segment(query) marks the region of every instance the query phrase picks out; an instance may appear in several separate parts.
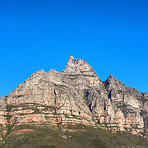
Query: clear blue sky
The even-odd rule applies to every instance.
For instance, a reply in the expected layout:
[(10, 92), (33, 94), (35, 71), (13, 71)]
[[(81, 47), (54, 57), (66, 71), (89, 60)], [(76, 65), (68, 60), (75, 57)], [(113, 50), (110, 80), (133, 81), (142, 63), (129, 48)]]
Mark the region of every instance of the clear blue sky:
[(144, 92), (148, 91), (148, 0), (8, 0), (0, 0), (0, 78), (0, 96), (6, 96), (21, 83), (25, 81), (33, 73), (38, 70), (43, 69), (47, 72), (51, 69), (55, 69), (59, 71), (65, 69), (69, 56), (73, 56), (76, 58), (81, 58), (87, 61), (92, 66), (103, 81), (111, 74), (112, 74), (128, 86), (137, 88), (139, 91)]

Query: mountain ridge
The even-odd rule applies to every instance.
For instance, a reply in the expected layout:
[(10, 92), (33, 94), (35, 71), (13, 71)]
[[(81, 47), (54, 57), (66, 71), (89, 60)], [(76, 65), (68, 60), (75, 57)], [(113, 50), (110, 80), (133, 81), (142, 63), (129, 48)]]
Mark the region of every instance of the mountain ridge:
[(75, 59), (71, 55), (66, 66), (66, 68), (63, 72), (59, 72), (53, 69), (48, 72), (41, 70), (37, 71), (30, 76), (26, 81), (22, 83), (7, 96), (5, 97), (0, 97), (0, 104), (1, 108), (0, 113), (0, 123), (3, 128), (1, 136), (1, 141), (3, 138), (3, 133), (8, 133), (8, 124), (11, 128), (11, 126), (18, 125), (26, 123), (46, 123), (54, 125), (59, 125), (64, 128), (68, 124), (82, 124), (95, 127), (99, 127), (112, 132), (122, 131), (126, 131), (134, 134), (142, 136), (147, 140), (148, 134), (148, 93), (141, 93), (136, 88), (128, 87), (118, 79), (113, 76), (112, 74), (103, 82), (99, 77), (93, 68), (87, 62), (82, 59)]

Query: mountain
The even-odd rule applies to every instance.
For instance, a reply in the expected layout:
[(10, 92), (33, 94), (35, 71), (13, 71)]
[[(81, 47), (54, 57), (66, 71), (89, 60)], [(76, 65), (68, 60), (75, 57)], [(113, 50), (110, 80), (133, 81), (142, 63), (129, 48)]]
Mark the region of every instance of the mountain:
[[(43, 125), (55, 127), (64, 133), (71, 132), (85, 131), (85, 128), (76, 128), (72, 129), (67, 127), (72, 126), (76, 126), (81, 125), (86, 127), (91, 127), (97, 130), (101, 128), (110, 131), (109, 134), (115, 133), (115, 135), (119, 132), (128, 132), (138, 136), (143, 137), (147, 140), (148, 134), (148, 93), (141, 93), (136, 88), (128, 87), (118, 79), (111, 75), (103, 82), (99, 77), (92, 67), (87, 62), (82, 59), (75, 59), (71, 55), (67, 64), (66, 68), (62, 73), (52, 69), (48, 72), (44, 72), (44, 70), (37, 71), (31, 75), (31, 77), (21, 84), (6, 97), (0, 97), (0, 122), (1, 126), (0, 133), (0, 137), (1, 143), (8, 147), (10, 147), (7, 144), (12, 135), (16, 137), (23, 132), (30, 132), (36, 130), (34, 129), (26, 128), (17, 130), (18, 127), (23, 126), (43, 126)], [(104, 145), (104, 147), (108, 147), (108, 145)]]

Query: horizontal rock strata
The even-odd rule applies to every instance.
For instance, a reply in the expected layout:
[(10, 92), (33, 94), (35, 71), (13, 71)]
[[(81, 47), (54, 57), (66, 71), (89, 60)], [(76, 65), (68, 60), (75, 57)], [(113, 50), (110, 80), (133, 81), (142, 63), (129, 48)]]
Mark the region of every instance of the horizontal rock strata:
[(44, 72), (44, 70), (37, 71), (31, 75), (31, 77), (21, 84), (13, 91), (9, 95), (5, 97), (0, 97), (0, 113), (1, 135), (2, 140), (3, 135), (7, 134), (9, 126), (26, 123), (42, 123), (55, 124), (63, 126), (67, 124), (84, 124), (93, 126), (97, 127), (101, 127), (105, 129), (113, 132), (120, 131), (126, 131), (146, 137), (148, 136), (148, 93), (140, 93), (137, 89), (125, 86), (121, 81), (117, 79), (112, 75), (109, 76), (106, 81), (102, 81), (91, 66), (85, 61), (81, 59), (75, 59), (71, 56), (67, 64), (66, 68), (63, 72), (59, 72), (53, 69), (48, 72)]

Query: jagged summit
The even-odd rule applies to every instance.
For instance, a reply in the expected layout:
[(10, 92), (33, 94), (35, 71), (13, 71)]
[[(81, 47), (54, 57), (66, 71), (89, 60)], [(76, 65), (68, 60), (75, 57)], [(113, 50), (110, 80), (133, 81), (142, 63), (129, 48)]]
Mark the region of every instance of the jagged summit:
[(88, 75), (95, 75), (96, 76), (97, 75), (93, 68), (91, 68), (93, 67), (89, 65), (85, 60), (81, 59), (75, 59), (73, 58), (75, 57), (71, 56), (70, 55), (69, 60), (67, 64), (66, 69), (65, 68), (64, 72), (69, 73), (80, 73)]
[(110, 75), (106, 80), (105, 82), (107, 90), (115, 89), (120, 90), (122, 90), (125, 85), (118, 79), (116, 78), (111, 74)]
[[(147, 136), (148, 122), (148, 93), (143, 94), (134, 88), (128, 87), (119, 80), (112, 75), (110, 75), (104, 83), (101, 80), (92, 67), (87, 62), (82, 59), (76, 59), (70, 55), (66, 68), (63, 72), (59, 72), (53, 69), (48, 72), (44, 72), (44, 70), (37, 71), (29, 78), (15, 89), (6, 97), (1, 97), (0, 100), (1, 113), (0, 116), (0, 123), (3, 127), (3, 133), (7, 133), (6, 125), (14, 125), (28, 123), (30, 124), (35, 123), (40, 123), (44, 122), (48, 124), (59, 124), (63, 127), (68, 124), (82, 124), (100, 127), (113, 132), (118, 131), (128, 131), (134, 134), (137, 134)], [(0, 139), (2, 138), (0, 134)]]
[(142, 93), (140, 92), (135, 88), (126, 86), (123, 82), (120, 81), (120, 79), (118, 79), (111, 74), (110, 75), (105, 82), (106, 86), (106, 89), (109, 90), (117, 90), (121, 92), (121, 91), (124, 92), (126, 91), (126, 93), (132, 93), (133, 95), (142, 96)]
[(110, 78), (115, 78), (111, 73), (109, 77)]

